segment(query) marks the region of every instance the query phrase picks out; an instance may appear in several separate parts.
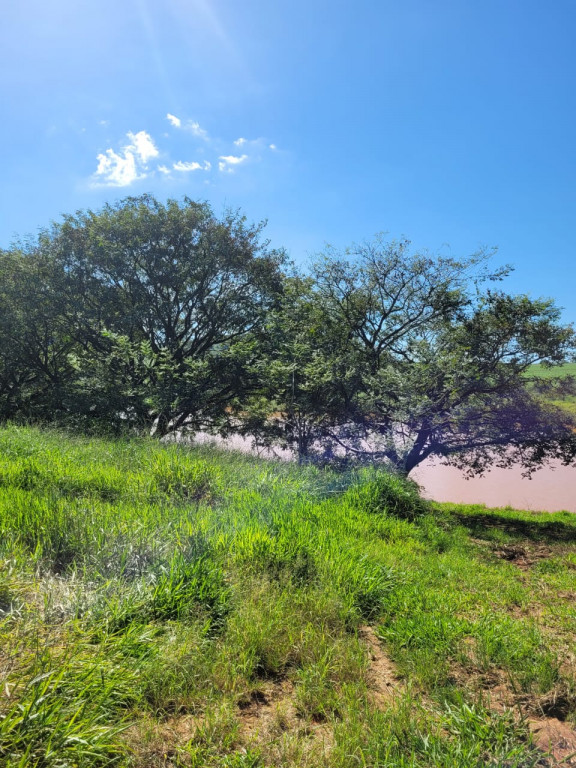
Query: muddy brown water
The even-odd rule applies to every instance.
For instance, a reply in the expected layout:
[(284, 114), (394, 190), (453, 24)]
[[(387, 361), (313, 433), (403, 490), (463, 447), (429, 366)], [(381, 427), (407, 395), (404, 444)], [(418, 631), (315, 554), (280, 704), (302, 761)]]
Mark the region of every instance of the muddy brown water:
[(534, 473), (531, 479), (524, 478), (520, 466), (507, 469), (493, 469), (483, 477), (467, 480), (457, 468), (442, 465), (429, 461), (422, 464), (412, 472), (411, 477), (422, 486), (424, 495), (436, 501), (473, 504), (477, 503), (492, 507), (504, 507), (508, 506), (518, 509), (541, 511), (563, 511), (576, 512), (576, 466), (551, 465), (543, 468)]

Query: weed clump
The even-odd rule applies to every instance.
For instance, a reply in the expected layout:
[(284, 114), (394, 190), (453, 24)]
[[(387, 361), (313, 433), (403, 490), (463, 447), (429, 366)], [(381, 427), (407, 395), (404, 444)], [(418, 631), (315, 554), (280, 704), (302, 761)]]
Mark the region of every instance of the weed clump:
[(216, 468), (203, 461), (189, 461), (182, 455), (172, 453), (158, 454), (151, 467), (151, 492), (153, 496), (158, 493), (179, 499), (192, 501), (211, 500), (217, 495), (220, 485), (219, 473)]
[(45, 657), (36, 675), (12, 692), (11, 703), (0, 718), (0, 764), (19, 766), (102, 766), (111, 764), (127, 753), (119, 737), (125, 728), (124, 713), (137, 697), (134, 685), (134, 673), (115, 664), (113, 659), (95, 655), (78, 645), (66, 657)]
[(210, 619), (212, 627), (220, 626), (225, 618), (228, 608), (229, 593), (221, 566), (209, 556), (204, 555), (193, 561), (188, 561), (180, 556), (173, 559), (168, 569), (152, 575), (114, 596), (111, 600), (105, 599), (93, 611), (92, 619), (96, 626), (105, 624), (107, 633), (116, 633), (124, 630), (134, 624), (143, 625), (154, 622), (183, 621), (198, 615), (202, 610)]
[(420, 495), (418, 486), (413, 480), (385, 471), (379, 471), (373, 478), (359, 485), (353, 486), (346, 495), (350, 502), (363, 511), (373, 514), (387, 514), (406, 520), (414, 520), (429, 511), (429, 505)]
[(283, 530), (276, 532), (266, 531), (254, 526), (249, 526), (237, 535), (231, 547), (235, 564), (253, 573), (265, 573), (278, 580), (287, 579), (291, 580), (296, 584), (311, 584), (317, 576), (317, 568), (313, 554), (310, 550), (310, 541), (307, 545), (300, 536), (291, 535), (290, 531)]

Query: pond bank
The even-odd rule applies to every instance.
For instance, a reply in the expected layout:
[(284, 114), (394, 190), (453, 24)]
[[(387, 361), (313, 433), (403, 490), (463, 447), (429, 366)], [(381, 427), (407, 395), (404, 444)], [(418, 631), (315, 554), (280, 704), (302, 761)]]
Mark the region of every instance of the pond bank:
[[(425, 497), (440, 502), (483, 504), (489, 507), (511, 507), (517, 509), (552, 512), (559, 511), (576, 512), (576, 467), (567, 467), (557, 464), (545, 467), (534, 473), (532, 479), (523, 478), (520, 466), (507, 469), (495, 468), (484, 476), (467, 480), (457, 468), (441, 465), (438, 461), (428, 460), (417, 467), (410, 475), (422, 488)], [(215, 443), (219, 447), (249, 453), (255, 453), (251, 439), (237, 435), (225, 439), (198, 432), (194, 437), (194, 443)], [(287, 450), (276, 449), (258, 452), (265, 458), (275, 458), (289, 461), (293, 460), (293, 453)]]

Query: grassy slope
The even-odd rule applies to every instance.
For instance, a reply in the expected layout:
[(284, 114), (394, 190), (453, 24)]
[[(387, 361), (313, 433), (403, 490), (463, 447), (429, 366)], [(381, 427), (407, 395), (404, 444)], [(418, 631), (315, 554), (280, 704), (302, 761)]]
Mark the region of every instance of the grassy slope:
[(529, 733), (529, 717), (572, 719), (576, 710), (574, 652), (576, 577), (576, 518), (566, 513), (545, 515), (442, 505), (426, 511), (412, 489), (382, 474), (345, 475), (206, 450), (191, 450), (144, 441), (85, 440), (31, 429), (11, 428), (0, 430), (0, 765), (19, 766), (327, 766), (543, 766)]

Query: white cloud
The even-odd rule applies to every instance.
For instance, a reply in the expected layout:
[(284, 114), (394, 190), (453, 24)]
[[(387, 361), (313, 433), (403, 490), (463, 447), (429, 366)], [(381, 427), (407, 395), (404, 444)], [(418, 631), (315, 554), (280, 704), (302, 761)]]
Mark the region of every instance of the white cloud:
[(208, 161), (206, 161), (202, 164), (198, 162), (194, 161), (186, 162), (182, 161), (178, 161), (173, 164), (173, 169), (177, 171), (183, 172), (187, 172), (199, 170), (203, 170), (207, 171), (211, 169), (211, 163)]
[(194, 135), (204, 140), (208, 140), (208, 132), (201, 127), (198, 122), (193, 121), (189, 121), (184, 125), (184, 129), (190, 132)]
[(209, 136), (207, 131), (201, 127), (197, 121), (191, 120), (183, 121), (179, 118), (171, 113), (167, 113), (166, 117), (172, 125), (176, 128), (184, 130), (205, 141), (209, 141)]
[(248, 155), (244, 154), (240, 156), (229, 155), (227, 156), (220, 156), (218, 165), (219, 171), (232, 173), (234, 171), (234, 167), (244, 162), (248, 159)]
[[(165, 150), (161, 153), (149, 133), (143, 130), (135, 133), (127, 132), (125, 144), (119, 148), (109, 148), (97, 155), (97, 168), (92, 177), (92, 183), (97, 186), (127, 187), (136, 182), (155, 174), (161, 174), (170, 179), (175, 179), (176, 175), (204, 171), (207, 177), (214, 164), (220, 173), (231, 174), (235, 172), (238, 166), (261, 162), (268, 151), (276, 151), (277, 147), (262, 137), (254, 139), (248, 139), (242, 136), (233, 141), (233, 147), (239, 148), (239, 154), (217, 155), (217, 147), (222, 151), (225, 146), (232, 148), (230, 144), (217, 137), (212, 139), (206, 130), (202, 128), (198, 122), (179, 118), (171, 113), (167, 113), (166, 118), (175, 129), (189, 133), (207, 143), (203, 146), (196, 146), (200, 156), (213, 155), (212, 162), (208, 160), (187, 161), (183, 160), (174, 161)], [(164, 137), (168, 139), (170, 134), (165, 132)]]
[(219, 159), (229, 164), (236, 165), (244, 162), (248, 159), (248, 155), (244, 154), (241, 156), (235, 156), (231, 155), (227, 156), (220, 156)]
[(130, 142), (121, 149), (119, 153), (110, 148), (97, 156), (98, 166), (94, 176), (96, 183), (108, 186), (116, 186), (121, 187), (128, 186), (134, 182), (147, 176), (148, 162), (151, 158), (157, 157), (159, 153), (150, 135), (143, 130), (135, 134), (130, 132), (126, 135)]
[(146, 165), (149, 159), (159, 156), (159, 153), (150, 135), (144, 131), (139, 131), (136, 135), (130, 132), (126, 135), (131, 141), (131, 145), (129, 145), (124, 149), (129, 149), (133, 147), (141, 162)]
[(272, 150), (276, 150), (277, 146), (273, 143), (269, 143), (262, 137), (254, 139), (247, 139), (243, 137), (240, 137), (234, 141), (233, 144), (238, 147), (244, 147), (245, 151), (249, 148), (255, 150), (262, 150), (266, 148)]
[(128, 186), (139, 178), (143, 178), (138, 173), (136, 167), (135, 159), (133, 153), (128, 153), (123, 156), (117, 154), (112, 149), (108, 149), (105, 153), (97, 155), (98, 165), (95, 175), (99, 181), (105, 185), (114, 186)]
[(201, 164), (194, 161), (188, 162), (179, 161), (173, 164), (173, 170), (185, 172), (199, 170), (202, 168)]
[(186, 172), (198, 170), (202, 168), (201, 164), (195, 161), (187, 162), (179, 161), (173, 164), (173, 169), (177, 171)]

